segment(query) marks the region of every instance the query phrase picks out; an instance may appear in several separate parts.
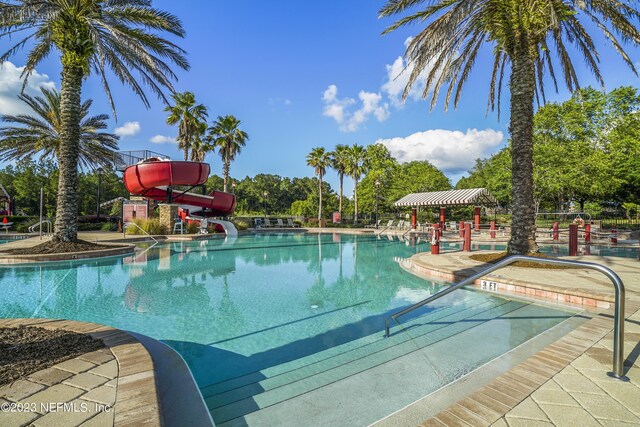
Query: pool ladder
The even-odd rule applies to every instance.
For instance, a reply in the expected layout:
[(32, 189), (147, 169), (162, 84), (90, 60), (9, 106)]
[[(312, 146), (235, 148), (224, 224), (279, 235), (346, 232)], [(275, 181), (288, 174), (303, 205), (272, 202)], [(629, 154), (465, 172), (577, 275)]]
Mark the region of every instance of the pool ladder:
[(482, 271), (446, 288), (441, 291), (398, 312), (385, 319), (385, 337), (390, 337), (390, 319), (399, 324), (397, 318), (402, 316), (440, 298), (462, 287), (472, 284), (477, 280), (492, 272), (508, 266), (519, 261), (534, 262), (544, 264), (583, 268), (599, 271), (608, 277), (614, 285), (615, 289), (614, 332), (613, 365), (613, 371), (608, 373), (609, 376), (626, 381), (629, 380), (624, 375), (623, 355), (624, 351), (624, 324), (625, 302), (625, 291), (623, 283), (619, 276), (612, 270), (607, 267), (594, 263), (569, 260), (549, 259), (518, 255), (507, 258), (487, 268)]

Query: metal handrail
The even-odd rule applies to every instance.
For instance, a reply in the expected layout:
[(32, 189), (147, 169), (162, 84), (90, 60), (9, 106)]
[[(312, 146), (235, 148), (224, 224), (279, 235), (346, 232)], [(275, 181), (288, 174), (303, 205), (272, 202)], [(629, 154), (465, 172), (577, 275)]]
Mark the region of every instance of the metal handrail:
[(42, 225), (46, 224), (47, 226), (47, 234), (51, 234), (51, 221), (49, 220), (42, 220), (35, 224), (31, 225), (28, 229), (29, 232), (35, 232), (36, 228), (42, 228)]
[[(138, 225), (133, 222), (128, 222), (124, 224), (123, 228), (123, 232), (127, 230), (126, 229), (127, 227), (132, 225), (136, 227), (140, 230), (150, 238), (156, 243), (160, 243), (157, 240), (142, 228)], [(125, 234), (126, 236), (126, 233), (122, 233)]]
[(402, 234), (401, 239), (404, 239), (405, 236), (412, 231), (414, 230), (411, 227), (411, 225), (408, 230)]
[(388, 225), (383, 228), (379, 233), (378, 231), (378, 235), (381, 235), (386, 231), (392, 227), (393, 227), (393, 224), (389, 225)]
[(397, 318), (440, 298), (460, 288), (473, 283), (487, 274), (519, 261), (538, 262), (536, 263), (592, 269), (601, 272), (611, 280), (615, 288), (614, 333), (613, 364), (613, 372), (608, 374), (613, 377), (625, 380), (623, 360), (624, 348), (624, 324), (625, 302), (625, 291), (623, 283), (619, 276), (612, 270), (602, 265), (589, 262), (539, 258), (520, 255), (516, 255), (507, 258), (489, 267), (482, 271), (446, 288), (439, 292), (392, 315), (385, 320), (385, 337), (389, 337), (390, 319), (397, 322)]

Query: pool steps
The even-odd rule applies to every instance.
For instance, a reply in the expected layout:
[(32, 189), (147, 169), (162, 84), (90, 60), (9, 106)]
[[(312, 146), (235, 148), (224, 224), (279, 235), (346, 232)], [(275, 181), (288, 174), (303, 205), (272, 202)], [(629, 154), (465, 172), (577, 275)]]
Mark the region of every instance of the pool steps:
[(369, 370), (373, 373), (375, 368), (412, 353), (420, 351), (438, 342), (449, 339), (465, 331), (484, 326), (496, 318), (513, 316), (527, 309), (528, 304), (505, 300), (498, 300), (494, 302), (484, 302), (471, 307), (462, 305), (438, 309), (423, 316), (414, 318), (403, 324), (404, 331), (397, 327), (394, 335), (387, 339), (382, 338), (382, 331), (314, 354), (306, 357), (265, 369), (259, 372), (225, 380), (201, 389), (214, 419), (218, 425), (238, 418), (259, 410), (285, 401), (338, 381)]

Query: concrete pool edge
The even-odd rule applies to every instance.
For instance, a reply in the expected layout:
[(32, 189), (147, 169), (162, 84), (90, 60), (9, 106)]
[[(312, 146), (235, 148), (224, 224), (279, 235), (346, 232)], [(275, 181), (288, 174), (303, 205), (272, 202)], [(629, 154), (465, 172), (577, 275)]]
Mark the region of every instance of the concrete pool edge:
[(150, 354), (156, 367), (156, 383), (162, 411), (162, 420), (165, 427), (189, 425), (207, 427), (215, 426), (214, 422), (204, 400), (191, 371), (183, 357), (175, 350), (163, 342), (141, 334), (126, 331), (140, 341)]
[[(609, 309), (614, 301), (614, 292), (612, 286), (607, 290), (584, 290), (565, 287), (516, 278), (507, 277), (501, 274), (493, 273), (475, 281), (473, 287), (487, 292), (516, 297), (521, 296), (552, 302), (580, 305), (592, 308)], [(455, 282), (462, 280), (480, 271), (486, 264), (468, 259), (471, 253), (466, 252), (455, 252), (446, 254), (436, 255), (420, 253), (402, 261), (402, 267), (412, 273), (423, 278), (440, 281)], [(433, 265), (443, 259), (455, 257), (454, 262), (460, 262), (461, 267), (456, 270), (447, 265)], [(542, 273), (546, 271), (563, 272), (567, 270), (547, 270), (541, 269), (536, 271)], [(482, 253), (491, 251), (475, 251), (472, 253)], [(520, 267), (507, 267), (511, 269)], [(528, 268), (529, 271), (537, 269)]]
[(101, 242), (100, 244), (104, 246), (115, 246), (112, 248), (78, 252), (44, 254), (34, 254), (14, 255), (0, 252), (0, 266), (12, 266), (29, 265), (62, 261), (69, 261), (104, 258), (118, 256), (134, 255), (136, 246), (128, 243), (113, 243)]
[[(102, 339), (117, 361), (118, 367), (115, 403), (113, 409), (114, 413), (113, 426), (119, 426), (135, 425), (142, 422), (148, 425), (163, 425), (161, 407), (157, 388), (155, 367), (152, 357), (145, 347), (134, 337), (130, 334), (109, 326), (93, 323), (61, 319), (10, 318), (12, 319), (0, 319), (0, 327), (12, 327), (27, 326), (40, 327), (48, 329), (61, 329), (90, 335), (97, 339)], [(59, 415), (66, 415), (63, 411)]]

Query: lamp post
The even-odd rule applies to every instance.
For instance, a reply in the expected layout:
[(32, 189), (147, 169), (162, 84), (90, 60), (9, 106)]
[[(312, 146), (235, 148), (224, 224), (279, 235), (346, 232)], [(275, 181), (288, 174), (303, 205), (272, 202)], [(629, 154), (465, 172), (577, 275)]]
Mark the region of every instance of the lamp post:
[(378, 211), (379, 209), (379, 190), (380, 182), (381, 181), (377, 180), (375, 181), (376, 193), (375, 213), (375, 221), (376, 219), (375, 228), (378, 229), (379, 227)]
[(266, 191), (265, 190), (263, 194), (264, 206), (264, 215), (265, 221), (266, 223), (267, 213), (267, 200), (268, 192)]
[(235, 181), (233, 181), (232, 184), (232, 194), (236, 195), (235, 194), (236, 186), (237, 185)]
[(96, 217), (96, 221), (99, 222), (100, 218), (100, 211), (101, 189), (101, 181), (102, 175), (104, 171), (102, 167), (97, 167), (96, 172), (98, 179), (97, 196)]

